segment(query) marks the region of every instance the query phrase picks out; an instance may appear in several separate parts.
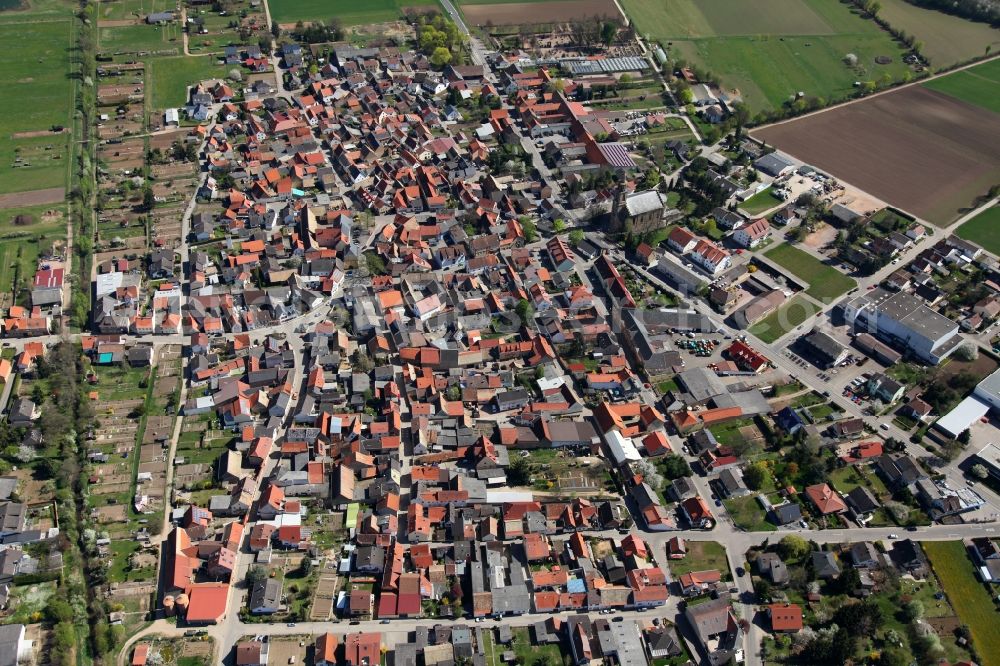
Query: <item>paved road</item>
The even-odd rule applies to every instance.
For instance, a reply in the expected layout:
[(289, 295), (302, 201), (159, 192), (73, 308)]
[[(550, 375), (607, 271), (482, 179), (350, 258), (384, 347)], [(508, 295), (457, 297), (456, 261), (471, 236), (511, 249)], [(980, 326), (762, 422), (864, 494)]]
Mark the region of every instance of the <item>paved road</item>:
[(470, 56), (473, 63), (479, 65), (485, 65), (487, 51), (481, 41), (470, 32), (461, 14), (450, 0), (441, 0), (441, 3), (449, 17), (453, 20), (460, 31), (468, 37), (470, 49)]

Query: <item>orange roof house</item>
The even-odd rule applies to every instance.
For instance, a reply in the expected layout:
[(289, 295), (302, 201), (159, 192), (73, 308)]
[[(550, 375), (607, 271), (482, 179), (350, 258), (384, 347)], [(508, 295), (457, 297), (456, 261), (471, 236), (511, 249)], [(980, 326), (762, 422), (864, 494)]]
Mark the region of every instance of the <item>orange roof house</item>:
[(803, 629), (803, 616), (801, 607), (796, 604), (772, 604), (767, 607), (767, 613), (770, 620), (773, 632), (797, 632)]
[(228, 583), (202, 583), (193, 585), (188, 590), (189, 604), (186, 617), (187, 622), (191, 624), (216, 624), (226, 615), (229, 587)]
[(847, 505), (838, 493), (831, 488), (828, 484), (824, 483), (805, 487), (805, 493), (810, 500), (822, 515), (826, 515), (843, 513), (847, 511)]

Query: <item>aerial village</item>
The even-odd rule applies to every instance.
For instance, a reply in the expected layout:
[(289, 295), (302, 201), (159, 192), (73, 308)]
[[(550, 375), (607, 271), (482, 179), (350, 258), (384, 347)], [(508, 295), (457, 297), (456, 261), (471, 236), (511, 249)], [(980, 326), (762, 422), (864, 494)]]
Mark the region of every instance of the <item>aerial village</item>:
[[(599, 57), (541, 58), (526, 50), (488, 51), (474, 41), (467, 64), (436, 66), (426, 54), (404, 47), (311, 49), (287, 40), (270, 56), (233, 47), (232, 63), (272, 74), (248, 87), (211, 79), (190, 87), (186, 106), (168, 110), (163, 120), (198, 157), (181, 226), (169, 234), (153, 225), (143, 249), (110, 245), (95, 256), (86, 330), (69, 326), (68, 278), (57, 255), (41, 257), (30, 286), (6, 298), (0, 377), (5, 416), (0, 501), (0, 636), (3, 664), (35, 662), (56, 636), (45, 620), (61, 559), (57, 437), (67, 418), (61, 398), (66, 366), (77, 366), (90, 420), (84, 435), (81, 540), (99, 570), (100, 623), (119, 628), (117, 647), (133, 666), (200, 663), (350, 665), (847, 663), (861, 652), (898, 650), (921, 663), (973, 663), (978, 657), (927, 548), (948, 536), (959, 546), (943, 556), (963, 563), (995, 595), (1000, 583), (1000, 543), (992, 533), (1000, 503), (1000, 346), (993, 330), (1000, 313), (1000, 263), (979, 246), (932, 227), (744, 134), (733, 123), (737, 100), (687, 72), (696, 115), (601, 103), (639, 83), (660, 85), (659, 59), (620, 43)], [(699, 132), (711, 124), (735, 131), (722, 144), (702, 145)]]

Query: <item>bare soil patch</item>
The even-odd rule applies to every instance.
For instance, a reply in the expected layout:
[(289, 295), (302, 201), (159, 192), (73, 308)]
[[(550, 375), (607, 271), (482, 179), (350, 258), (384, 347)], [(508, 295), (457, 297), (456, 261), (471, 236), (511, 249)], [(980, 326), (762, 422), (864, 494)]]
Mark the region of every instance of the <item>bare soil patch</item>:
[(1000, 180), (1000, 116), (956, 99), (919, 86), (911, 86), (901, 90), (753, 132), (754, 136), (867, 192), (939, 226), (947, 226), (979, 195)]
[(6, 194), (0, 195), (0, 209), (5, 208), (14, 208), (61, 203), (65, 200), (65, 188), (61, 187)]
[(803, 240), (803, 244), (815, 249), (822, 249), (834, 241), (837, 234), (837, 230), (828, 224), (821, 223), (814, 232), (807, 235)]
[(612, 0), (557, 0), (550, 2), (536, 2), (463, 5), (462, 10), (468, 22), (475, 25), (484, 25), (488, 23), (495, 25), (513, 25), (564, 22), (578, 20), (585, 17), (604, 17), (621, 20), (621, 15)]
[(34, 138), (69, 133), (69, 128), (63, 127), (57, 131), (47, 130), (42, 130), (18, 132), (11, 135), (11, 139), (19, 139)]

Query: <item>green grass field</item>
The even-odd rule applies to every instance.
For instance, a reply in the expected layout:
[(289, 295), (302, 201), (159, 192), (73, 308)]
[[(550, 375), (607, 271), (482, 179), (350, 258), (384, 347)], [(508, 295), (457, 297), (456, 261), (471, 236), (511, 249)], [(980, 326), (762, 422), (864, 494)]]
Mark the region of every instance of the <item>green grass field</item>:
[(938, 69), (985, 55), (987, 45), (993, 53), (1000, 49), (1000, 32), (985, 23), (971, 21), (930, 9), (921, 8), (904, 0), (880, 0), (881, 8), (880, 15), (894, 27), (912, 35), (923, 44), (922, 52), (929, 60), (932, 68)]
[(680, 575), (694, 571), (699, 571), (717, 569), (726, 577), (730, 572), (725, 550), (723, 546), (713, 541), (695, 541), (687, 540), (687, 546), (688, 552), (684, 559), (676, 560), (671, 560), (668, 567), (675, 578)]
[(178, 24), (158, 26), (139, 24), (130, 26), (101, 27), (98, 31), (99, 50), (103, 53), (111, 53), (174, 50), (179, 54), (183, 47), (182, 27)]
[(175, 10), (175, 3), (168, 0), (104, 0), (100, 3), (99, 18), (105, 20), (122, 20), (134, 18), (142, 18), (148, 14), (152, 13)]
[[(635, 22), (639, 33), (670, 47), (674, 56), (703, 67), (719, 77), (725, 87), (738, 89), (753, 111), (777, 107), (799, 92), (829, 100), (851, 95), (857, 80), (900, 79), (909, 69), (902, 61), (903, 50), (873, 22), (856, 15), (844, 4), (821, 0), (709, 0), (622, 0), (625, 11)], [(848, 67), (843, 60), (848, 53), (857, 55), (858, 67)], [(875, 63), (875, 56), (891, 56), (893, 62), (883, 66)]]
[(817, 307), (809, 300), (800, 295), (792, 299), (778, 310), (751, 327), (748, 331), (769, 345), (805, 321), (817, 311)]
[(35, 22), (25, 16), (25, 23), (0, 23), (0, 40), (5, 46), (4, 66), (0, 71), (0, 193), (25, 191), (63, 186), (67, 183), (69, 134), (54, 134), (38, 137), (14, 137), (19, 133), (45, 131), (56, 125), (71, 127), (74, 89), (70, 74), (70, 54), (73, 27), (69, 20), (54, 19)]
[(750, 215), (758, 215), (777, 206), (784, 202), (772, 193), (772, 191), (770, 187), (747, 199), (739, 207)]
[(786, 243), (777, 246), (764, 254), (767, 258), (787, 269), (810, 286), (805, 293), (820, 301), (827, 301), (835, 299), (856, 286), (856, 281), (833, 268), (824, 264), (810, 254)]
[(992, 600), (981, 583), (977, 580), (974, 568), (962, 541), (945, 542), (924, 542), (923, 547), (943, 588), (962, 623), (970, 627), (974, 645), (982, 666), (1000, 666), (1000, 633), (995, 629), (1000, 616)]
[(148, 98), (152, 109), (162, 109), (183, 105), (186, 101), (187, 87), (205, 80), (225, 77), (227, 70), (216, 58), (208, 56), (178, 56), (176, 57), (156, 58), (148, 61), (146, 70)]
[(961, 225), (956, 232), (959, 237), (977, 244), (995, 255), (1000, 255), (1000, 206), (994, 206)]
[(327, 21), (335, 16), (346, 26), (393, 21), (401, 17), (405, 7), (425, 7), (439, 10), (436, 0), (373, 0), (363, 3), (358, 3), (351, 0), (272, 0), (269, 4), (272, 20), (281, 24), (294, 23), (298, 21)]
[(925, 87), (945, 94), (996, 113), (1000, 113), (1000, 59), (998, 59), (924, 83)]
[(751, 494), (747, 496), (733, 499), (725, 500), (724, 504), (735, 525), (742, 529), (750, 531), (774, 531), (778, 528), (766, 519), (766, 515), (755, 495)]
[(49, 20), (56, 18), (70, 18), (77, 6), (67, 0), (30, 0), (30, 2), (18, 2), (14, 0), (8, 0), (2, 3), (3, 7), (13, 7), (21, 4), (21, 9), (3, 9), (0, 13), (0, 23), (21, 23), (26, 21)]

